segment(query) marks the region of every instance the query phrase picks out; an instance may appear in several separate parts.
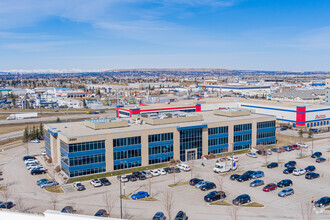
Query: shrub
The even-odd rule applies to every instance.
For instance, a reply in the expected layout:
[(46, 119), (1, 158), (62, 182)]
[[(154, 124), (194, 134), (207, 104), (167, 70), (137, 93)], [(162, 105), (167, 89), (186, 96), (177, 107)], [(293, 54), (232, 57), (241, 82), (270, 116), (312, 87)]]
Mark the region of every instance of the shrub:
[(52, 163), (52, 157), (49, 157), (47, 160), (48, 163)]
[(60, 166), (56, 166), (55, 170), (56, 172), (60, 172), (61, 170)]

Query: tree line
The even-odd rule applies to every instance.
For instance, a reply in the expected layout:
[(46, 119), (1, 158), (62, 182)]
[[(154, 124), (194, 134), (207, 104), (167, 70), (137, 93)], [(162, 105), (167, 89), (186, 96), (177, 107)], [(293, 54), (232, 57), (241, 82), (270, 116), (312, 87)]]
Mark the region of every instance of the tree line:
[(28, 142), (29, 140), (38, 139), (42, 139), (44, 135), (44, 130), (43, 125), (44, 124), (40, 123), (39, 127), (33, 126), (32, 127), (26, 126), (24, 131), (23, 138), (23, 142)]

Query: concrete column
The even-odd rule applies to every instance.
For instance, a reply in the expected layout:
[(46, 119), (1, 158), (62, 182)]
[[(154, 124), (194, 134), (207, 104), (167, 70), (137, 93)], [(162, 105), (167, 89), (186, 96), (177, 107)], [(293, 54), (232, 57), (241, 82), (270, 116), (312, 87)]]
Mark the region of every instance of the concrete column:
[[(206, 126), (204, 129), (203, 127), (202, 134), (202, 156), (207, 155), (208, 155), (208, 129)], [(201, 158), (196, 158), (199, 159)]]
[(176, 130), (173, 133), (173, 154), (174, 154), (173, 158), (176, 160), (180, 160), (180, 132)]
[(252, 123), (252, 134), (251, 141), (252, 139), (251, 149), (255, 147), (257, 144), (257, 123), (258, 122), (254, 121)]
[(228, 152), (233, 152), (234, 144), (234, 126), (235, 125), (231, 124), (229, 125), (228, 126)]
[(148, 135), (142, 135), (141, 138), (141, 155), (142, 159), (141, 163), (143, 163), (140, 165), (144, 166), (148, 166), (149, 162), (149, 158), (148, 145)]
[(114, 166), (113, 149), (113, 138), (106, 138), (105, 143), (105, 150), (106, 166), (106, 172), (113, 172), (114, 170)]

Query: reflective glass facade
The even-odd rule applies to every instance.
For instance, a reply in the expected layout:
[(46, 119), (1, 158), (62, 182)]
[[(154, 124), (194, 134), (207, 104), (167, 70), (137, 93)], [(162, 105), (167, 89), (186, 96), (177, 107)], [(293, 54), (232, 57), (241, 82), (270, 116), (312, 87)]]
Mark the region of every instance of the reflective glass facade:
[(197, 159), (200, 159), (202, 155), (202, 128), (192, 128), (194, 129), (190, 129), (180, 130), (180, 160), (182, 161), (186, 161), (187, 159), (185, 153), (186, 155), (186, 150), (191, 149), (197, 149)]
[(257, 144), (268, 145), (272, 145), (276, 143), (276, 122), (274, 121), (267, 121), (265, 122), (258, 122), (257, 125)]
[(234, 125), (234, 143), (233, 150), (235, 151), (247, 149), (251, 148), (252, 140), (252, 125), (253, 124), (250, 123), (246, 124)]
[(131, 168), (141, 166), (141, 159), (142, 161), (141, 152), (141, 136), (134, 136), (136, 137), (121, 138), (117, 139), (113, 139), (113, 145), (114, 147), (113, 152), (114, 166), (114, 170), (117, 170)]

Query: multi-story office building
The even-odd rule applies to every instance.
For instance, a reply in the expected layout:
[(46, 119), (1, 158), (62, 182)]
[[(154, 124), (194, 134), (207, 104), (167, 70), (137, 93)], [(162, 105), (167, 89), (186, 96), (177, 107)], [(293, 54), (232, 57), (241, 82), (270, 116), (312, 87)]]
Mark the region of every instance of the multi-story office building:
[(97, 119), (78, 122), (54, 123), (45, 125), (45, 133), (46, 151), (56, 164), (60, 165), (62, 169), (69, 177), (73, 177), (97, 173), (106, 172), (167, 162), (173, 159), (184, 161), (198, 159), (205, 155), (212, 153), (216, 154), (241, 150), (254, 147), (258, 144), (270, 145), (276, 142), (275, 122), (276, 118), (268, 115), (254, 114), (247, 110), (235, 109), (219, 109), (219, 110), (191, 113), (179, 112), (142, 114), (129, 119)]

